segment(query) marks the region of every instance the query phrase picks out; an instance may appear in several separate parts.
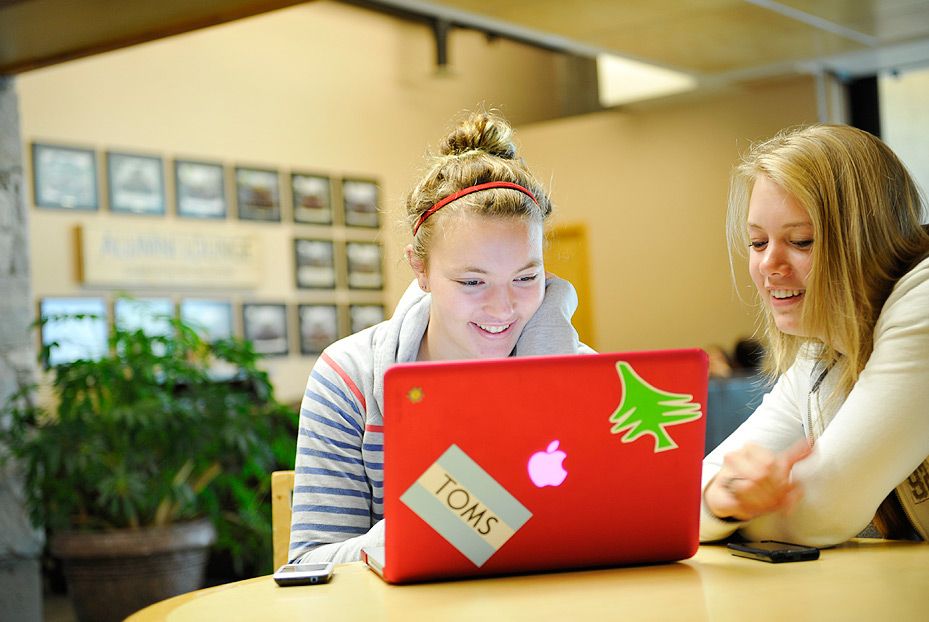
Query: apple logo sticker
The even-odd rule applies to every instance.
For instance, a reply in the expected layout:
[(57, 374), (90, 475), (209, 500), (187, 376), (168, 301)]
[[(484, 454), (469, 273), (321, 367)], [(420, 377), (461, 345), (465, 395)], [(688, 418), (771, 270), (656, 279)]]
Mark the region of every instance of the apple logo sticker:
[(559, 441), (554, 439), (548, 446), (546, 450), (534, 453), (530, 458), (527, 465), (529, 477), (537, 487), (558, 486), (562, 484), (568, 473), (562, 464), (568, 454), (558, 449)]

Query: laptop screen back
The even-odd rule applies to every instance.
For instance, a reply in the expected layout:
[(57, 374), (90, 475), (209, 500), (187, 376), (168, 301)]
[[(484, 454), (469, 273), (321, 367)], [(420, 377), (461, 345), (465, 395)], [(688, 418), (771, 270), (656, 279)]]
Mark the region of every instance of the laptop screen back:
[(699, 497), (707, 379), (706, 354), (699, 350), (662, 351), (407, 364), (392, 367), (385, 376), (385, 504), (386, 528), (385, 579), (396, 582), (678, 560), (692, 556), (698, 544)]

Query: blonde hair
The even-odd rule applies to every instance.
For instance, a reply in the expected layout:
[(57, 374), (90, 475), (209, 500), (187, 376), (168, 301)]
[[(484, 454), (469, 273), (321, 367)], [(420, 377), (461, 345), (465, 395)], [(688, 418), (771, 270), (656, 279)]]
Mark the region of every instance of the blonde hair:
[(929, 252), (929, 234), (923, 225), (925, 206), (915, 184), (902, 162), (882, 141), (867, 132), (843, 125), (817, 125), (783, 131), (767, 141), (754, 146), (733, 172), (727, 222), (730, 257), (749, 248), (746, 221), (753, 182), (762, 175), (781, 187), (808, 213), (814, 230), (810, 272), (801, 319), (804, 333), (819, 339), (782, 334), (775, 326), (772, 314), (762, 304), (762, 327), (768, 348), (767, 370), (776, 375), (786, 371), (805, 344), (813, 343), (815, 356), (828, 367), (843, 355), (847, 358), (836, 388), (843, 395), (850, 391), (871, 354), (875, 322), (894, 284)]
[(414, 255), (426, 264), (433, 233), (438, 222), (463, 211), (494, 217), (532, 219), (541, 222), (551, 214), (552, 207), (548, 194), (519, 157), (512, 138), (513, 130), (505, 120), (491, 112), (471, 113), (440, 144), (439, 154), (431, 158), (432, 164), (422, 179), (409, 194), (406, 203), (406, 223), (410, 231), (428, 209), (443, 199), (465, 188), (489, 182), (503, 181), (518, 184), (531, 192), (537, 203), (520, 191), (498, 188), (485, 190), (467, 195), (448, 204), (425, 220), (414, 235), (412, 243)]

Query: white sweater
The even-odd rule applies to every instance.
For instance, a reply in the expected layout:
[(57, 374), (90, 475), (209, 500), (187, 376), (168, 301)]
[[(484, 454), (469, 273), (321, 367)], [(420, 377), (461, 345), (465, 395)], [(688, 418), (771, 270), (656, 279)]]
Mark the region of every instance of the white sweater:
[(800, 358), (777, 382), (752, 416), (703, 460), (703, 490), (721, 468), (724, 455), (752, 442), (779, 452), (805, 436), (814, 443), (812, 455), (795, 465), (791, 477), (802, 485), (804, 496), (789, 514), (776, 512), (741, 523), (724, 522), (713, 515), (704, 504), (701, 516), (700, 537), (703, 542), (723, 539), (738, 530), (751, 540), (772, 539), (822, 547), (837, 544), (855, 536), (871, 521), (879, 504), (895, 487), (915, 527), (925, 540), (929, 526), (929, 472), (923, 463), (929, 455), (929, 259), (924, 260), (896, 283), (875, 325), (873, 353), (848, 396), (830, 408), (826, 400), (837, 376), (837, 367), (828, 373), (816, 391), (811, 391), (820, 372), (809, 358)]

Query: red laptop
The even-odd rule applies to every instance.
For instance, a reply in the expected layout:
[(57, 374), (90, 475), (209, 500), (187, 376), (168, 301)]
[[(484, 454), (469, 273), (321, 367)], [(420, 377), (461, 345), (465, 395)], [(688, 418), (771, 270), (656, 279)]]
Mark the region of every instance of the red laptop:
[(397, 583), (504, 574), (675, 561), (693, 556), (697, 548), (707, 383), (707, 357), (701, 349), (403, 364), (392, 367), (385, 376), (385, 547), (364, 550), (366, 562), (388, 582)]

